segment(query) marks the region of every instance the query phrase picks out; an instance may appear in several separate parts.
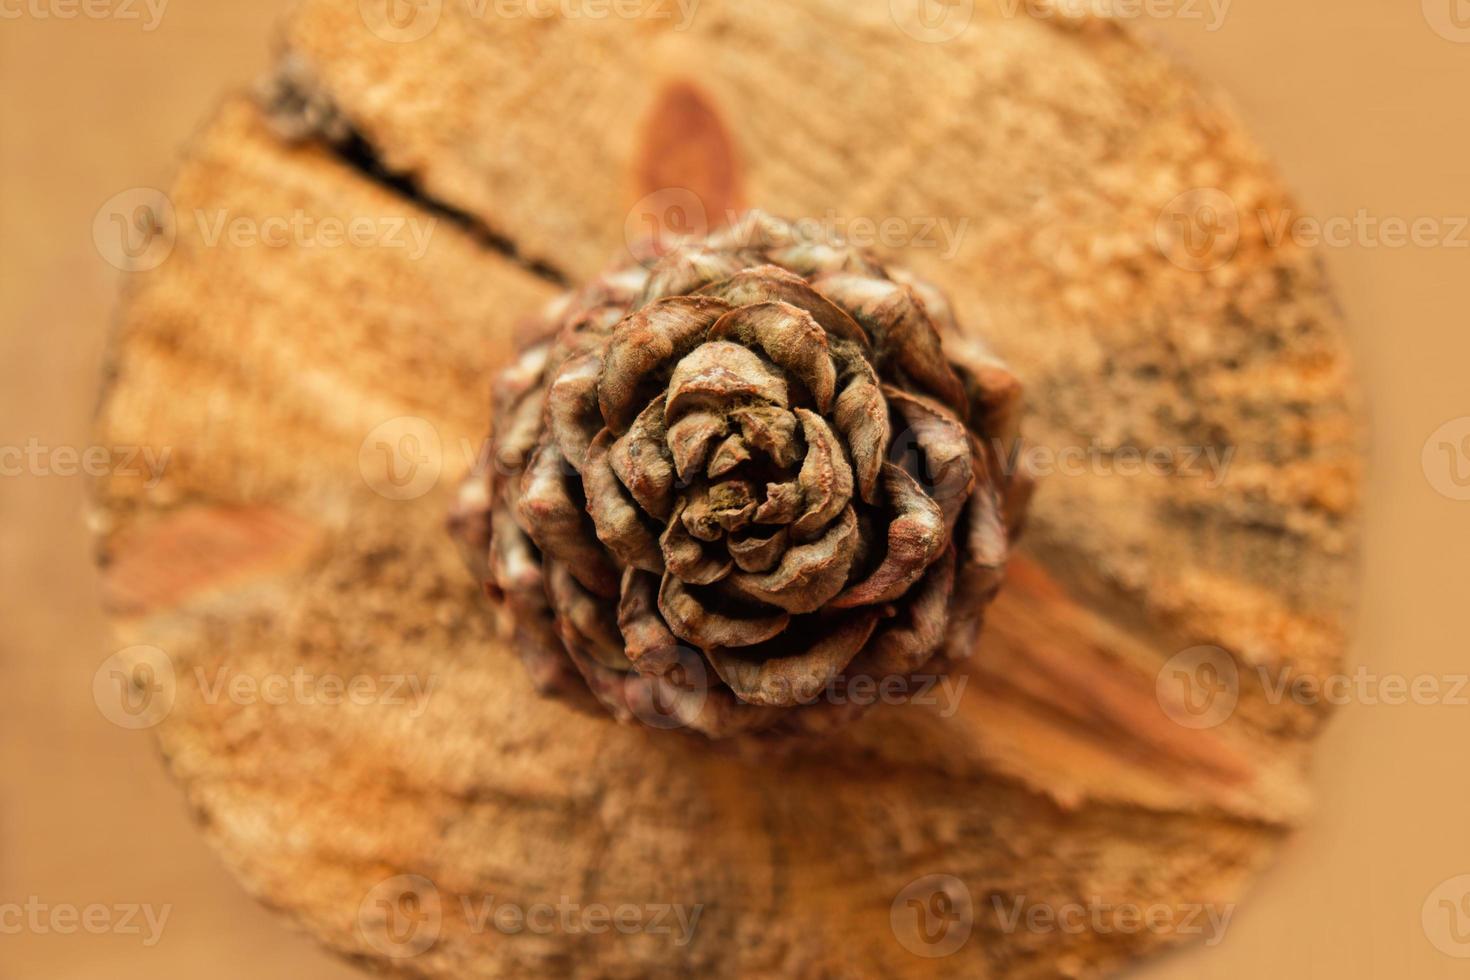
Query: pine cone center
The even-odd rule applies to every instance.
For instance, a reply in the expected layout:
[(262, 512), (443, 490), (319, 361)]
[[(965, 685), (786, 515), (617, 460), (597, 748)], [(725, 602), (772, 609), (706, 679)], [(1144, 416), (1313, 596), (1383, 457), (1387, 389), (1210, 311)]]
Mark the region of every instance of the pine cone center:
[(960, 334), (943, 294), (855, 250), (817, 240), (757, 212), (700, 244), (680, 248), (650, 264), (617, 267), (551, 309), (539, 337), (497, 381), (493, 452), (468, 489), (486, 532), (470, 541), (493, 594), (503, 597), (532, 675), (544, 688), (584, 689), (623, 720), (642, 716), (652, 703), (689, 728), (717, 737), (776, 727), (792, 731), (827, 729), (858, 712), (822, 694), (850, 676), (909, 676), (933, 661), (969, 654), (983, 608), (998, 587), (1011, 534), (1018, 528), (1028, 481), (1000, 466), (1014, 438), (1019, 386), (983, 345)]

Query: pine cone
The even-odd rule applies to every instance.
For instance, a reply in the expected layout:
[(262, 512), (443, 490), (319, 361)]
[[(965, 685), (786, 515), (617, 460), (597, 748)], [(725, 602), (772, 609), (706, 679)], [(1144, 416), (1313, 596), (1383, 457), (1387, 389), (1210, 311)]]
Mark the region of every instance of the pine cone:
[(557, 302), (495, 387), (493, 439), (462, 496), (455, 522), (489, 594), (509, 608), (518, 646), (537, 686), (545, 692), (590, 693), (616, 716), (723, 737), (761, 730), (826, 731), (860, 714), (865, 705), (840, 695), (851, 678), (900, 678), (973, 651), (983, 610), (999, 587), (1010, 541), (1017, 532), (1031, 481), (1003, 464), (1015, 455), (1020, 387), (982, 345), (961, 335), (940, 292), (852, 248), (827, 242), (757, 212), (703, 241), (615, 269)]

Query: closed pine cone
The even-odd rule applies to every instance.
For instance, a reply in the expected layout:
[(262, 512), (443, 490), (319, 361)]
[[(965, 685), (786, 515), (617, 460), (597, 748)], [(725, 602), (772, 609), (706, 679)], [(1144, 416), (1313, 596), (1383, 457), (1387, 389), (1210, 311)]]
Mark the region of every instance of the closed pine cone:
[(991, 353), (961, 333), (941, 292), (860, 252), (755, 211), (702, 242), (679, 246), (655, 261), (619, 266), (553, 305), (516, 361), (496, 379), (492, 442), (462, 494), (453, 524), (489, 594), (509, 610), (518, 647), (538, 689), (569, 695), (591, 694), (617, 718), (723, 737), (758, 731), (811, 732), (834, 729), (862, 712), (861, 699), (838, 696), (850, 679), (902, 678), (973, 651), (984, 609), (998, 590), (1010, 543), (1021, 523), (1030, 481), (1015, 468), (1020, 386)]

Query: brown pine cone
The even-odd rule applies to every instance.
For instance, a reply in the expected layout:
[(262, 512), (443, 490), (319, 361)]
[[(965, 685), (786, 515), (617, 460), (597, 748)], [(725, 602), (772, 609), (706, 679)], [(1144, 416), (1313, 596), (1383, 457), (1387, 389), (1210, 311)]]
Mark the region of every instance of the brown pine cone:
[(984, 608), (995, 595), (1031, 482), (1014, 471), (1020, 385), (982, 345), (960, 334), (946, 299), (931, 286), (764, 214), (752, 213), (700, 243), (680, 246), (655, 261), (620, 266), (554, 304), (518, 359), (496, 380), (492, 442), (463, 492), (455, 523), (489, 594), (510, 609), (517, 645), (538, 687), (547, 692), (589, 692), (620, 720), (689, 728), (715, 738), (762, 730), (828, 730), (861, 713), (864, 705), (842, 693), (851, 679), (909, 678), (932, 661), (966, 656), (973, 650)]

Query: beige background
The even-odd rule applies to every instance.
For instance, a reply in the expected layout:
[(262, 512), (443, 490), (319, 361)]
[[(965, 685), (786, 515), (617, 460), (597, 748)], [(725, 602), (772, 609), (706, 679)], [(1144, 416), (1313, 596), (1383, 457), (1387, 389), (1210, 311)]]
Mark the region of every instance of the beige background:
[[(99, 716), (90, 696), (92, 674), (109, 650), (81, 515), (84, 487), (78, 477), (0, 477), (0, 666), (7, 690), (0, 718), (0, 907), (34, 897), (47, 904), (138, 903), (174, 906), (161, 942), (148, 949), (137, 936), (0, 934), (0, 977), (355, 976), (249, 899), (199, 840), (147, 734), (121, 731)], [(0, 29), (0, 446), (86, 446), (101, 351), (120, 274), (100, 260), (90, 237), (93, 214), (111, 195), (135, 186), (167, 186), (180, 144), (227, 86), (243, 84), (265, 65), (271, 28), (285, 0), (194, 0), (167, 7), (156, 31), (139, 21), (6, 17)], [(1470, 2), (1453, 0), (1235, 0), (1213, 32), (1205, 19), (1153, 18), (1141, 25), (1210, 83), (1225, 90), (1316, 217), (1436, 218), (1445, 235), (1470, 211), (1470, 34), (1445, 27), (1454, 3), (1470, 26)], [(1318, 755), (1319, 815), (1236, 914), (1222, 946), (1188, 951), (1149, 966), (1148, 977), (1470, 977), (1470, 963), (1437, 950), (1420, 919), (1426, 900), (1442, 881), (1470, 873), (1470, 705), (1355, 704), (1341, 711)], [(1470, 414), (1469, 230), (1458, 246), (1387, 247), (1368, 238), (1319, 250), (1340, 290), (1372, 415), (1372, 461), (1361, 622), (1352, 661), (1379, 675), (1452, 677), (1470, 670), (1465, 651), (1465, 555), (1470, 552), (1470, 502), (1447, 498), (1449, 457), (1420, 458), (1427, 439), (1444, 423)], [(1432, 934), (1451, 952), (1448, 912), (1435, 902)], [(3, 12), (59, 8), (55, 0), (5, 1)], [(1470, 900), (1459, 923), (1470, 940)], [(1210, 9), (1180, 0), (1174, 10)]]

